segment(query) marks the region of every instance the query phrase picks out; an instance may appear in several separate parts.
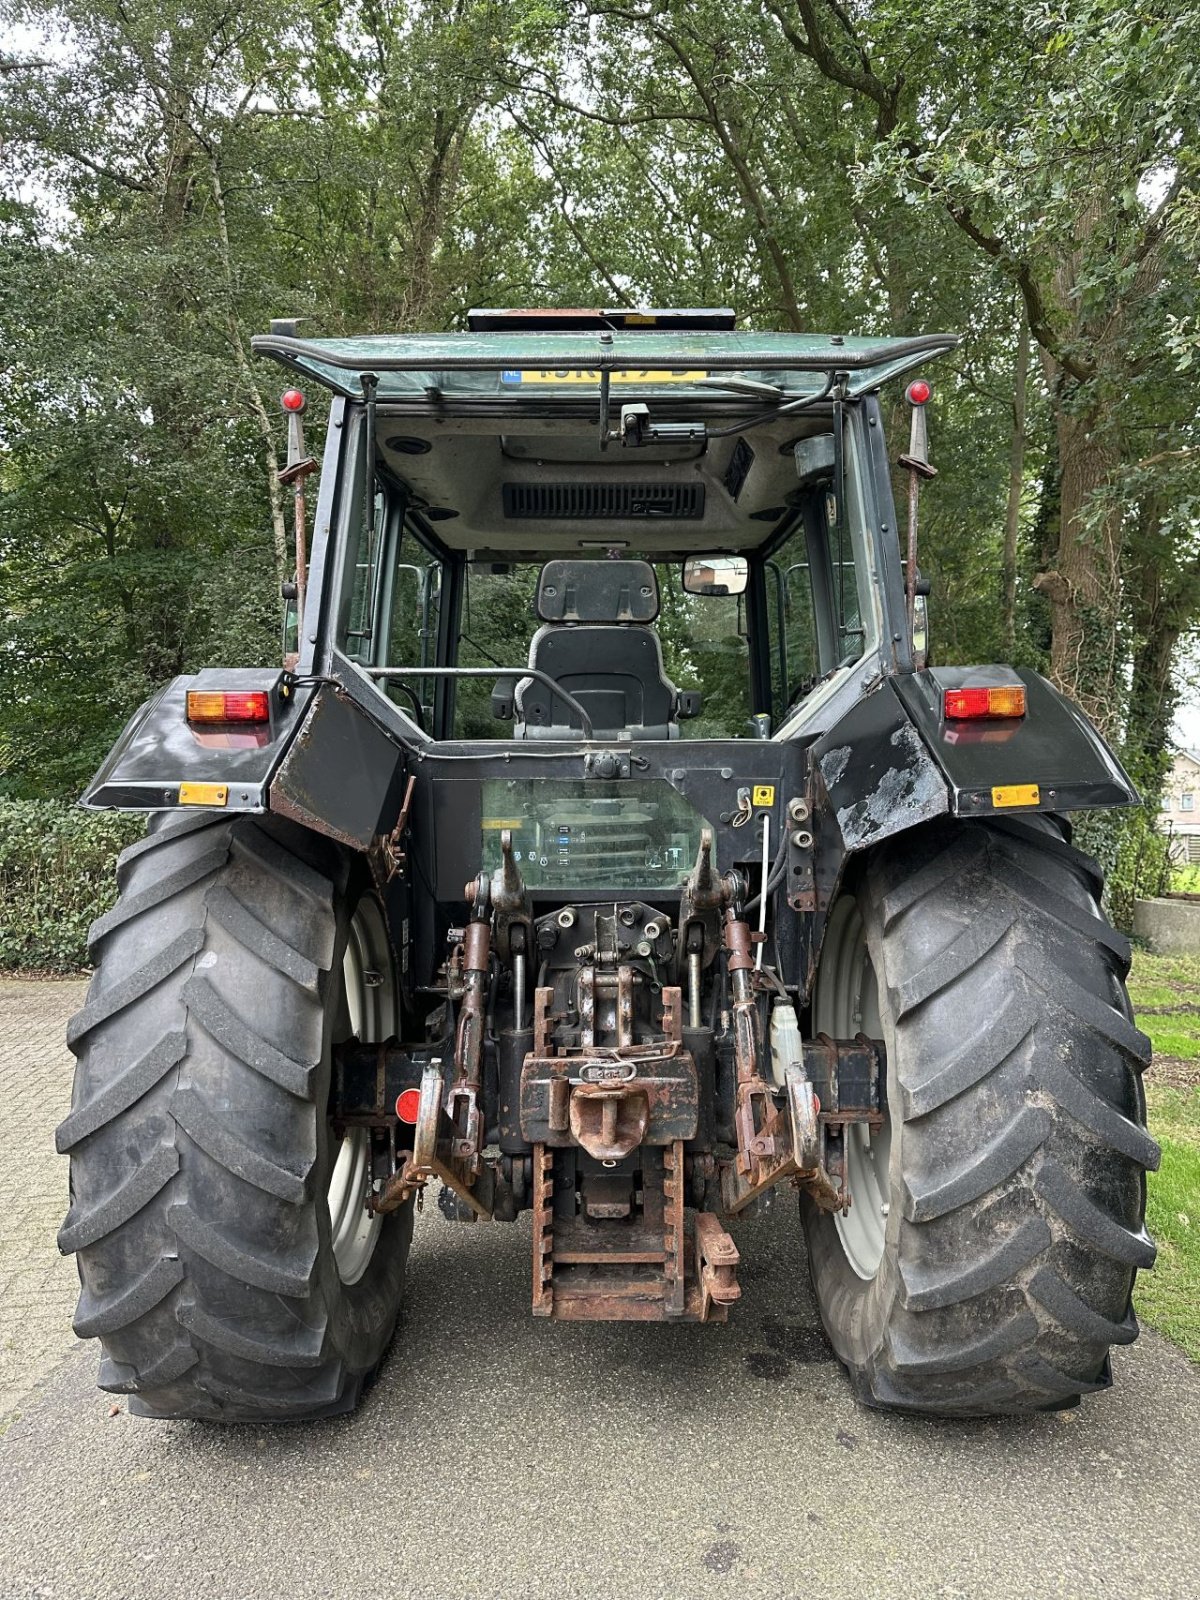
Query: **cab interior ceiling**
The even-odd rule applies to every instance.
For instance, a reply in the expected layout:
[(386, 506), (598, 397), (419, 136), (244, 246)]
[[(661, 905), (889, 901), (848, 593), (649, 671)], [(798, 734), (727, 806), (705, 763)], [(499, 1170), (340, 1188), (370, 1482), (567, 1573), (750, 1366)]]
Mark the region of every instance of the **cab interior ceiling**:
[[(832, 431), (829, 409), (756, 426), (747, 432), (677, 444), (627, 448), (615, 441), (601, 452), (596, 414), (569, 419), (506, 418), (501, 432), (495, 422), (453, 416), (438, 420), (385, 414), (381, 406), (377, 422), (377, 459), (412, 495), (417, 509), (425, 511), (443, 545), (458, 551), (486, 551), (501, 555), (556, 553), (602, 548), (606, 541), (646, 555), (749, 550), (768, 542), (781, 524), (792, 519), (804, 493), (792, 447), (796, 441)], [(740, 420), (736, 414), (704, 417), (711, 430)], [(674, 421), (670, 406), (651, 401), (651, 413)], [(604, 486), (628, 486), (624, 494), (604, 494)], [(537, 516), (520, 514), (531, 505), (541, 507)], [(622, 515), (623, 505), (638, 506), (637, 514)]]

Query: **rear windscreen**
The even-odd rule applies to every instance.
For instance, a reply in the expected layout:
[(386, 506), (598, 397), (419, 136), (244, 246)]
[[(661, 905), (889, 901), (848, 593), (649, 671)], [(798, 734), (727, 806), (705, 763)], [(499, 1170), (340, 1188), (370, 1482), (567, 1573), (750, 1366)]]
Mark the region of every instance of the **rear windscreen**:
[(576, 889), (603, 888), (648, 890), (681, 886), (695, 859), (702, 829), (711, 825), (665, 780), (614, 781), (486, 780), (483, 784), (483, 867), (488, 871), (501, 863), (501, 831), (512, 832), (514, 854), (527, 887)]

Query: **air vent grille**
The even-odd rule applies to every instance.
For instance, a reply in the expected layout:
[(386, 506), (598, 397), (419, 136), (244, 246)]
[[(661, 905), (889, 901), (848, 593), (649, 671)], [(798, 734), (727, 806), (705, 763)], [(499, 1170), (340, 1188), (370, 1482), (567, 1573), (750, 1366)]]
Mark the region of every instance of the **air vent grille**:
[(535, 520), (573, 520), (646, 519), (688, 520), (702, 518), (704, 514), (704, 484), (698, 483), (645, 484), (612, 482), (580, 482), (574, 483), (506, 484), (502, 488), (505, 517)]

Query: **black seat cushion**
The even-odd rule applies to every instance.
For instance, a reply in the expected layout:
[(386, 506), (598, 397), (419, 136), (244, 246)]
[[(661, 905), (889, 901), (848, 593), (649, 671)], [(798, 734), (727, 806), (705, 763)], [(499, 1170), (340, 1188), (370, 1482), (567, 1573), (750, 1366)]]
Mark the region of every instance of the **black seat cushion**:
[[(663, 739), (678, 736), (674, 720), (678, 692), (664, 673), (659, 638), (652, 628), (636, 626), (586, 625), (544, 627), (533, 637), (528, 664), (544, 672), (581, 703), (590, 716), (597, 736), (637, 739)], [(559, 736), (582, 730), (578, 716), (542, 682), (525, 678), (517, 686), (518, 737)]]

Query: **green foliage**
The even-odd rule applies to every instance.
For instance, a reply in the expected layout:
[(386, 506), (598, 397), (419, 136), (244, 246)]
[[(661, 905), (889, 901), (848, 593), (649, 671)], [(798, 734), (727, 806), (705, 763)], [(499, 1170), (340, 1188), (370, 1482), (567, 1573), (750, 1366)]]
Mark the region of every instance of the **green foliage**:
[[(1002, 574), (1013, 435), (1012, 378), (1019, 327), (1033, 330), (1025, 449), (1017, 460), (1016, 658), (1086, 696), (1152, 806), (1161, 784), (1179, 658), (1200, 615), (1200, 415), (1188, 372), (1200, 347), (1199, 0), (950, 0), (743, 6), (695, 0), (622, 8), (576, 0), (411, 0), (228, 7), (209, 0), (0, 0), (6, 43), (0, 70), (0, 796), (73, 798), (129, 714), (165, 677), (205, 665), (278, 659), (278, 581), (288, 573), (288, 535), (275, 474), (283, 439), (276, 373), (249, 360), (248, 337), (274, 315), (299, 315), (310, 333), (459, 327), (470, 304), (731, 304), (748, 326), (909, 333), (948, 326), (967, 338), (938, 374), (931, 447), (940, 476), (922, 495), (922, 567), (932, 579), (931, 636), (935, 661), (984, 661), (1009, 655)], [(683, 604), (662, 621), (667, 668), (683, 686), (704, 682), (711, 709), (689, 735), (740, 720), (734, 650)], [(1145, 816), (1084, 825), (1112, 876), (1111, 903), (1120, 920), (1158, 862)], [(494, 732), (483, 686), (462, 695), (472, 728)], [(892, 455), (905, 444), (905, 407), (887, 396)], [(510, 616), (500, 607), (491, 634), (504, 657)]]
[(1138, 950), (1128, 984), (1137, 1024), (1152, 1037), (1156, 1057), (1172, 1057), (1183, 1087), (1160, 1084), (1153, 1064), (1146, 1079), (1148, 1123), (1163, 1152), (1160, 1170), (1147, 1176), (1147, 1225), (1159, 1248), (1153, 1272), (1139, 1274), (1136, 1298), (1139, 1315), (1168, 1336), (1196, 1360), (1200, 1360), (1200, 1088), (1194, 1067), (1178, 1068), (1178, 1062), (1200, 1059), (1200, 957), (1156, 957)]
[(44, 802), (0, 801), (0, 968), (60, 971), (74, 971), (86, 963), (86, 940), (88, 925), (112, 904), (116, 896), (115, 861), (120, 849), (144, 832), (144, 817), (113, 813), (90, 813), (75, 807)]
[(1200, 1087), (1188, 1091), (1152, 1090), (1149, 1097), (1151, 1127), (1163, 1150), (1160, 1171), (1149, 1175), (1147, 1191), (1147, 1225), (1159, 1248), (1153, 1272), (1138, 1275), (1137, 1309), (1145, 1321), (1158, 1328), (1196, 1360), (1200, 1362)]
[(1095, 857), (1105, 875), (1104, 901), (1109, 916), (1117, 927), (1128, 933), (1133, 929), (1134, 901), (1161, 893), (1169, 872), (1166, 836), (1157, 829), (1157, 803), (1142, 805), (1131, 809), (1084, 813), (1075, 818), (1074, 843)]

